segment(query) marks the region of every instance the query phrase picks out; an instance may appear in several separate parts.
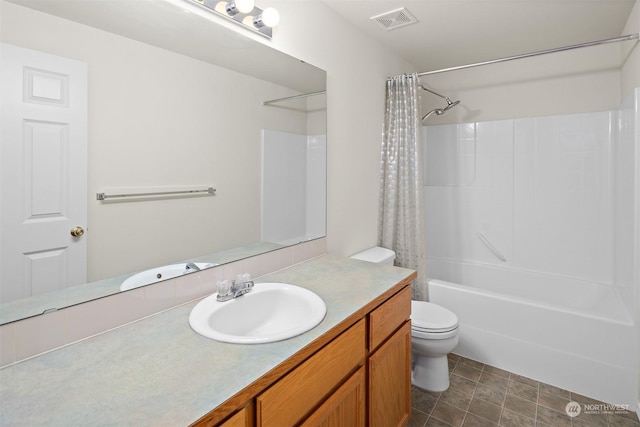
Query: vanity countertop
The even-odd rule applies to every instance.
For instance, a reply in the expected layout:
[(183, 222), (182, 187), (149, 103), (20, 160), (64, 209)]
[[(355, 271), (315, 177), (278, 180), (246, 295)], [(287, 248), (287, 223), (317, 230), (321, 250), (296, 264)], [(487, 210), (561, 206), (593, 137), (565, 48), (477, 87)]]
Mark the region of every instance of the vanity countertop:
[(317, 327), (301, 335), (281, 342), (255, 345), (228, 344), (205, 338), (192, 331), (188, 323), (189, 313), (198, 301), (189, 303), (91, 338), (7, 367), (0, 370), (0, 426), (91, 426), (107, 425), (128, 426), (187, 426), (217, 407), (380, 296), (413, 274), (412, 270), (329, 256), (324, 256), (257, 279), (256, 286), (261, 282), (281, 282), (299, 285), (317, 293), (327, 304), (327, 316)]

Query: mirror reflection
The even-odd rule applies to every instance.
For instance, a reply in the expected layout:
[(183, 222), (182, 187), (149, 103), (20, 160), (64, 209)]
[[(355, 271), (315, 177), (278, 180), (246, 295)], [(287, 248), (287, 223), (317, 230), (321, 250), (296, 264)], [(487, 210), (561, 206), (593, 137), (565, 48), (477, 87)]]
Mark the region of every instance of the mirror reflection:
[[(272, 49), (263, 42), (218, 24), (194, 8), (185, 13), (181, 3), (100, 0), (89, 2), (2, 0), (2, 111), (1, 194), (2, 255), (0, 259), (0, 324), (119, 292), (122, 283), (135, 273), (150, 270), (158, 281), (168, 278), (156, 268), (183, 263), (177, 274), (192, 272), (186, 265), (187, 261), (202, 269), (325, 235), (326, 133), (325, 72)], [(98, 200), (96, 194), (135, 196)]]

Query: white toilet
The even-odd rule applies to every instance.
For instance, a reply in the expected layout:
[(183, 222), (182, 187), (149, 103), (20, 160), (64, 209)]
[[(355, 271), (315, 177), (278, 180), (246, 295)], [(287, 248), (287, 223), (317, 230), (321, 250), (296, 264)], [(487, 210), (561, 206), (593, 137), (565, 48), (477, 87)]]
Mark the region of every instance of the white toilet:
[(447, 355), (457, 347), (459, 339), (458, 319), (454, 313), (443, 307), (433, 303), (422, 301), (412, 301), (411, 327), (412, 331), (412, 383), (421, 388), (430, 391), (438, 392), (446, 390), (449, 386), (449, 375)]
[[(449, 373), (447, 355), (458, 345), (459, 335), (458, 320), (456, 315), (445, 308), (433, 303), (422, 301), (412, 301), (411, 325), (412, 335), (412, 384), (429, 391), (439, 392), (446, 390), (449, 386)], [(350, 257), (352, 258), (382, 264), (393, 264), (395, 257), (395, 251), (380, 247), (373, 247)]]

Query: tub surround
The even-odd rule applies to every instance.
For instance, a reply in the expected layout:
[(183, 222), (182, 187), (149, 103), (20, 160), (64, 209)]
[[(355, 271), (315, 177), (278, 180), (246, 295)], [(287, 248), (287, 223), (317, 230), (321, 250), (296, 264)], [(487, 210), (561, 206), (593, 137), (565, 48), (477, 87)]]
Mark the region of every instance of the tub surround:
[(438, 206), (426, 218), (428, 276), (450, 284), (429, 285), (430, 300), (453, 310), (459, 317), (461, 325), (459, 354), (605, 401), (638, 407), (639, 336), (638, 307), (640, 283), (638, 208), (640, 200), (639, 173), (640, 88), (628, 90), (622, 104), (607, 111), (584, 112), (584, 107), (577, 108), (575, 113), (528, 117), (516, 113), (511, 119), (425, 127), (425, 205)]
[(297, 364), (353, 325), (367, 313), (409, 283), (413, 276), (411, 270), (328, 256), (317, 258), (257, 279), (256, 283), (270, 281), (297, 284), (313, 291), (323, 298), (328, 308), (326, 317), (315, 329), (289, 340), (262, 345), (237, 345), (222, 343), (202, 337), (191, 330), (188, 324), (188, 315), (198, 301), (192, 302), (8, 367), (0, 370), (0, 401), (3, 423), (15, 425), (189, 425), (217, 408), (208, 418), (218, 423)]

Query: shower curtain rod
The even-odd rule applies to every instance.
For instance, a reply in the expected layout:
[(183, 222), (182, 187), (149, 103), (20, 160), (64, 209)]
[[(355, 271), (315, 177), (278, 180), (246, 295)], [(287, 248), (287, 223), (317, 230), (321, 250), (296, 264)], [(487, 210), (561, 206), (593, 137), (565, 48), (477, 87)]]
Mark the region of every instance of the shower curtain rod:
[(558, 52), (580, 48), (593, 46), (610, 43), (638, 39), (640, 38), (640, 33), (633, 33), (628, 35), (596, 41), (561, 47), (555, 48), (529, 53), (480, 62), (447, 68), (424, 72), (417, 74), (419, 77), (429, 75), (445, 72), (470, 68), (480, 66), (503, 62)]
[(280, 98), (271, 100), (263, 101), (262, 105), (264, 106), (279, 102), (284, 101), (292, 100), (306, 97), (318, 95), (327, 93), (325, 89), (321, 91), (314, 92), (308, 93)]

